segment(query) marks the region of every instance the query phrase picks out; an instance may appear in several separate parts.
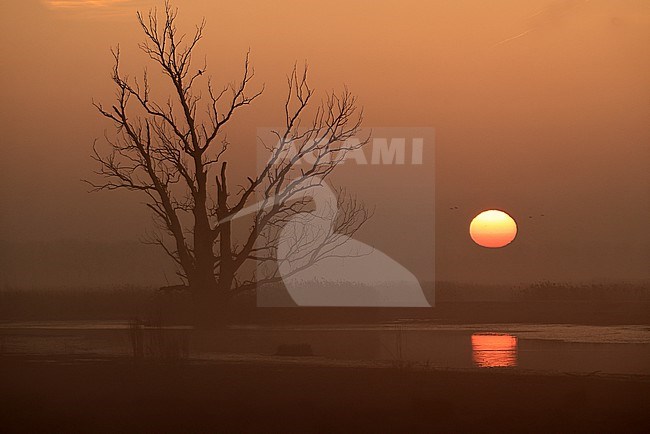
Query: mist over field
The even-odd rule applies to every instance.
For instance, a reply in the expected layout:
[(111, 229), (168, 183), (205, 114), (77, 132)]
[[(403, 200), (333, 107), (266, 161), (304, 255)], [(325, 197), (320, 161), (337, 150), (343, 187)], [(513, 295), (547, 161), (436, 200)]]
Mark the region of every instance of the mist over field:
[[(629, 1), (439, 2), (432, 4), (408, 2), (395, 13), (391, 2), (331, 2), (310, 6), (310, 15), (329, 26), (316, 32), (291, 1), (272, 7), (252, 2), (219, 5), (190, 2), (182, 4), (181, 23), (190, 26), (202, 16), (207, 18), (206, 38), (199, 47), (218, 83), (227, 83), (240, 73), (243, 55), (250, 46), (256, 85), (266, 85), (265, 95), (237, 118), (228, 132), (235, 174), (245, 181), (246, 172), (255, 162), (255, 136), (259, 127), (280, 124), (286, 76), (294, 63), (308, 60), (316, 91), (323, 93), (344, 83), (360, 98), (367, 128), (428, 126), (435, 128), (435, 144), (428, 151), (436, 173), (423, 187), (397, 166), (357, 167), (364, 176), (341, 178), (378, 215), (357, 235), (395, 256), (417, 275), (426, 275), (432, 267), (430, 255), (406, 250), (419, 231), (431, 228), (432, 221), (405, 205), (435, 201), (435, 273), (438, 280), (496, 283), (555, 281), (637, 281), (649, 278), (650, 233), (645, 226), (650, 218), (649, 113), (648, 3)], [(3, 100), (1, 113), (3, 158), (0, 162), (0, 195), (3, 205), (0, 217), (0, 271), (6, 284), (22, 286), (45, 281), (48, 272), (56, 284), (121, 283), (127, 275), (142, 283), (158, 284), (174, 274), (173, 264), (162, 261), (152, 250), (135, 245), (153, 226), (141, 197), (124, 192), (88, 194), (84, 183), (96, 168), (90, 158), (92, 140), (110, 132), (110, 124), (98, 116), (90, 101), (111, 101), (109, 47), (121, 44), (125, 73), (140, 74), (145, 59), (135, 46), (140, 37), (134, 15), (137, 8), (145, 10), (156, 2), (109, 2), (101, 8), (80, 1), (71, 6), (34, 0), (8, 3), (2, 31), (4, 67), (0, 73)], [(476, 247), (467, 234), (469, 222), (479, 211), (492, 207), (507, 209), (519, 224), (518, 239), (507, 249), (492, 253)], [(162, 77), (151, 70), (151, 81), (163, 95)]]

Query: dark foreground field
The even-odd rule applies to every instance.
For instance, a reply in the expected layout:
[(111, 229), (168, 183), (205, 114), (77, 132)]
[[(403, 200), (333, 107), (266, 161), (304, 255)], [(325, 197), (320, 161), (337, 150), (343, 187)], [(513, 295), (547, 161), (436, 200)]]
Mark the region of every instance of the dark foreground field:
[(150, 433), (173, 432), (304, 432), (618, 432), (650, 432), (650, 381), (642, 378), (529, 374), (498, 371), (482, 372), (418, 371), (389, 368), (346, 368), (261, 364), (134, 364), (127, 360), (71, 362), (4, 358), (0, 360), (0, 431), (4, 433), (23, 432), (145, 432)]

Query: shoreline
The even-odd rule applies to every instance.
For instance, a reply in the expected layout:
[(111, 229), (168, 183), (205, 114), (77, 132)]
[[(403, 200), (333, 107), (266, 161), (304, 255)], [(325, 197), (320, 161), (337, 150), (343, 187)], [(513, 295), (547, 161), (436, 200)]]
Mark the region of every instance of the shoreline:
[(186, 359), (170, 360), (148, 357), (136, 361), (132, 356), (101, 354), (102, 353), (69, 354), (14, 353), (0, 356), (0, 366), (7, 364), (29, 364), (66, 365), (113, 365), (138, 368), (149, 367), (159, 368), (164, 367), (178, 368), (234, 366), (288, 369), (295, 368), (354, 369), (382, 370), (390, 372), (415, 373), (438, 375), (445, 374), (468, 374), (522, 377), (553, 377), (588, 378), (605, 380), (637, 382), (650, 384), (650, 374), (617, 373), (598, 371), (589, 372), (563, 371), (544, 369), (525, 369), (517, 367), (452, 367), (435, 365), (424, 362), (413, 361), (377, 360), (353, 360), (333, 359), (322, 356), (286, 356), (274, 354), (236, 353), (222, 353), (207, 357), (191, 357)]

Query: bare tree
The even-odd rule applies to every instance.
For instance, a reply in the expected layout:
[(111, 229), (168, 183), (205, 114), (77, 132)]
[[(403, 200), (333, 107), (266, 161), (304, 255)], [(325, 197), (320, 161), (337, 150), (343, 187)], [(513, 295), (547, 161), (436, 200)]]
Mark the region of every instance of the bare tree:
[[(276, 229), (297, 214), (309, 209), (309, 198), (305, 189), (323, 182), (344, 159), (346, 154), (365, 145), (367, 140), (351, 140), (359, 132), (362, 116), (354, 97), (346, 89), (340, 94), (331, 93), (307, 115), (314, 93), (307, 80), (307, 68), (300, 72), (295, 66), (287, 78), (288, 92), (284, 106), (285, 124), (280, 131), (275, 131), (277, 142), (272, 145), (260, 144), (268, 155), (268, 161), (238, 189), (233, 189), (228, 178), (226, 127), (240, 109), (251, 104), (262, 94), (263, 87), (249, 92), (254, 73), (246, 54), (241, 80), (216, 90), (204, 64), (198, 69), (192, 66), (193, 52), (203, 37), (205, 22), (201, 22), (190, 36), (179, 34), (176, 25), (177, 11), (166, 1), (161, 20), (155, 8), (146, 15), (138, 13), (138, 20), (145, 37), (139, 47), (161, 71), (173, 90), (167, 100), (161, 102), (153, 98), (146, 70), (140, 79), (131, 79), (120, 71), (120, 48), (112, 50), (115, 62), (111, 77), (116, 87), (116, 100), (110, 106), (94, 103), (100, 114), (112, 121), (117, 129), (115, 136), (106, 138), (108, 151), (100, 151), (95, 143), (93, 157), (99, 164), (99, 180), (89, 182), (95, 190), (125, 189), (144, 193), (159, 228), (148, 240), (158, 245), (173, 259), (185, 284), (193, 293), (209, 295), (224, 306), (234, 294), (280, 280), (276, 267), (264, 274), (252, 273), (245, 263), (277, 261)], [(370, 215), (362, 205), (340, 194), (339, 209), (331, 231), (311, 253), (305, 267), (326, 258), (341, 241), (358, 230)], [(264, 204), (256, 208), (245, 236), (236, 241), (233, 229), (234, 218), (255, 201)]]

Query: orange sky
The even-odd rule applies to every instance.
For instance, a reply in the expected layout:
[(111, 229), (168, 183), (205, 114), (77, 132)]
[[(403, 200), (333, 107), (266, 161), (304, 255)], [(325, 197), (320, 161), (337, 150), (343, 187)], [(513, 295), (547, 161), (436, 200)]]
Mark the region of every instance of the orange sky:
[[(216, 80), (226, 82), (236, 77), (244, 52), (250, 47), (259, 83), (267, 84), (264, 97), (233, 124), (228, 138), (251, 143), (257, 127), (279, 124), (286, 76), (295, 61), (309, 61), (315, 88), (326, 91), (345, 82), (364, 105), (366, 127), (430, 126), (436, 128), (436, 272), (438, 279), (489, 282), (537, 280), (648, 279), (650, 252), (650, 178), (650, 79), (650, 3), (644, 0), (468, 1), (331, 1), (327, 2), (261, 1), (214, 2), (193, 0), (179, 2), (182, 22), (192, 24), (205, 15), (208, 25), (201, 49)], [(138, 239), (150, 222), (138, 199), (128, 194), (88, 194), (80, 179), (88, 177), (92, 167), (89, 156), (92, 140), (111, 127), (92, 110), (91, 98), (107, 102), (111, 99), (109, 46), (121, 43), (125, 70), (140, 73), (143, 59), (135, 47), (140, 36), (132, 13), (156, 2), (142, 1), (26, 1), (4, 3), (1, 26), (0, 113), (2, 157), (0, 161), (0, 240), (16, 242), (77, 239), (105, 241)], [(506, 209), (517, 221), (520, 231), (513, 245), (497, 251), (477, 248), (467, 234), (469, 222), (479, 211), (490, 208)], [(393, 250), (413, 271), (426, 270), (429, 264), (397, 241), (389, 212), (365, 233), (384, 249)], [(395, 218), (410, 228), (429, 224), (414, 212)], [(354, 185), (363, 196), (374, 182), (397, 172), (387, 172)], [(400, 174), (399, 182), (408, 193), (409, 174)], [(417, 191), (401, 199), (418, 202)], [(248, 150), (235, 157), (246, 159)]]

